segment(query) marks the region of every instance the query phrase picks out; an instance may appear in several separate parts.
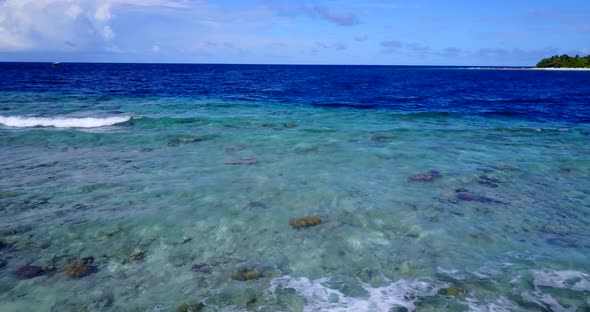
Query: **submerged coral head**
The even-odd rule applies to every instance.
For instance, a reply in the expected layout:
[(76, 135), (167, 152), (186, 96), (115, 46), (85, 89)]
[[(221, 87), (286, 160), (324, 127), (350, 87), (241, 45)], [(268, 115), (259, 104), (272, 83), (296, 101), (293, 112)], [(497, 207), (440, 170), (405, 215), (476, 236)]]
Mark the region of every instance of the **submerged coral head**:
[(91, 256), (86, 258), (78, 259), (64, 269), (64, 274), (71, 278), (81, 278), (87, 276), (96, 272), (96, 268), (92, 264), (94, 260)]
[(410, 176), (409, 179), (410, 181), (419, 182), (431, 182), (440, 177), (441, 177), (440, 171), (432, 170), (431, 171), (427, 173), (417, 174)]
[(245, 270), (247, 271), (237, 273), (232, 276), (232, 279), (241, 281), (245, 281), (258, 279), (262, 277), (262, 273), (257, 270)]
[(37, 277), (42, 275), (46, 272), (45, 271), (42, 267), (36, 266), (29, 265), (21, 267), (19, 269), (14, 272), (14, 274), (17, 278), (22, 279), (29, 279)]
[(289, 224), (290, 225), (294, 228), (305, 228), (318, 225), (322, 223), (321, 217), (317, 216), (308, 216), (306, 217), (290, 219)]

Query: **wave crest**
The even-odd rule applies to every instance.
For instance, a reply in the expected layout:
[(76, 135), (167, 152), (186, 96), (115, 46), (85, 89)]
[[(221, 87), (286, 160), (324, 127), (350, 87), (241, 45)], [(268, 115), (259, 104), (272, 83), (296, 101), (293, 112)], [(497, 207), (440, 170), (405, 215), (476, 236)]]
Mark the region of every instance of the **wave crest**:
[(304, 297), (308, 301), (303, 311), (337, 311), (341, 312), (354, 311), (389, 311), (393, 308), (398, 307), (403, 307), (412, 312), (416, 309), (415, 302), (420, 297), (428, 297), (435, 296), (437, 293), (445, 284), (432, 281), (428, 279), (402, 279), (382, 287), (373, 287), (362, 282), (360, 286), (365, 290), (367, 294), (360, 298), (349, 297), (336, 288), (325, 286), (330, 283), (330, 278), (321, 278), (314, 281), (304, 277), (296, 278), (289, 276), (284, 276), (271, 280), (269, 290), (271, 294), (275, 295), (277, 288), (292, 288), (300, 295)]
[(11, 127), (25, 128), (32, 127), (44, 127), (67, 128), (93, 128), (109, 126), (129, 121), (132, 117), (126, 116), (109, 117), (99, 118), (92, 117), (74, 118), (70, 118), (56, 117), (52, 118), (40, 117), (5, 116), (4, 116), (0, 116), (0, 124)]
[(533, 282), (536, 287), (540, 286), (553, 288), (570, 289), (576, 291), (590, 291), (590, 275), (579, 271), (571, 270), (556, 271), (550, 270), (532, 270), (534, 280)]

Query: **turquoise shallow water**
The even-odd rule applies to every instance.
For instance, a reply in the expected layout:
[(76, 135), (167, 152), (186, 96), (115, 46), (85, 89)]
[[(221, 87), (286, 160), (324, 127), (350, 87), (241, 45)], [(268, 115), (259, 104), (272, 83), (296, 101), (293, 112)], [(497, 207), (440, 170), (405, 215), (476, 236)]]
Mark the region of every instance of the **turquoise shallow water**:
[(511, 311), (590, 311), (590, 98), (587, 72), (554, 72), (416, 67), (86, 64), (64, 64), (58, 70), (44, 64), (0, 64), (0, 311)]
[[(111, 126), (84, 129), (0, 127), (0, 190), (1, 228), (0, 311), (174, 311), (183, 303), (203, 303), (203, 311), (403, 311), (583, 311), (590, 308), (590, 215), (590, 129), (587, 124), (385, 110), (361, 110), (246, 102), (176, 98), (116, 98), (100, 100), (102, 113), (108, 106), (132, 120)], [(93, 274), (71, 279), (63, 272), (74, 260), (93, 256)], [(320, 215), (321, 225), (296, 230), (288, 224), (291, 218)], [(19, 280), (13, 273), (26, 264), (44, 268), (42, 276)], [(248, 270), (260, 273), (257, 279), (244, 281), (231, 278)], [(413, 181), (410, 176), (438, 171), (430, 181)], [(73, 106), (93, 100), (76, 98), (62, 106)], [(78, 106), (73, 113), (62, 112), (62, 116), (80, 116)], [(4, 99), (26, 95), (5, 94)]]

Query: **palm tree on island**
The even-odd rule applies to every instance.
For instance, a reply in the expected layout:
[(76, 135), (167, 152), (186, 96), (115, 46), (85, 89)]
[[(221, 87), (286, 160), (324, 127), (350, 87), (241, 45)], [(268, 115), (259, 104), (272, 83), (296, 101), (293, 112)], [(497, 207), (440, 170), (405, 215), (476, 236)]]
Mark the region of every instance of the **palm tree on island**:
[(535, 68), (590, 68), (590, 55), (581, 58), (578, 54), (574, 57), (570, 57), (569, 55), (563, 54), (565, 55), (558, 56), (556, 55), (552, 57), (542, 59), (541, 61), (536, 64)]

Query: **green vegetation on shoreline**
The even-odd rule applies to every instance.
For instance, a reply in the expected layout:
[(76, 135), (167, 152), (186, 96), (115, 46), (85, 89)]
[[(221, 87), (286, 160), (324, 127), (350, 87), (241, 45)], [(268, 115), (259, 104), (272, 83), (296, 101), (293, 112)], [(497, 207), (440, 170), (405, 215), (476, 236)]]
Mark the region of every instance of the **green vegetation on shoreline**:
[(557, 55), (552, 57), (543, 59), (537, 63), (536, 68), (590, 68), (590, 55), (585, 57), (581, 57), (577, 54), (575, 57), (571, 57), (565, 54), (557, 57)]

